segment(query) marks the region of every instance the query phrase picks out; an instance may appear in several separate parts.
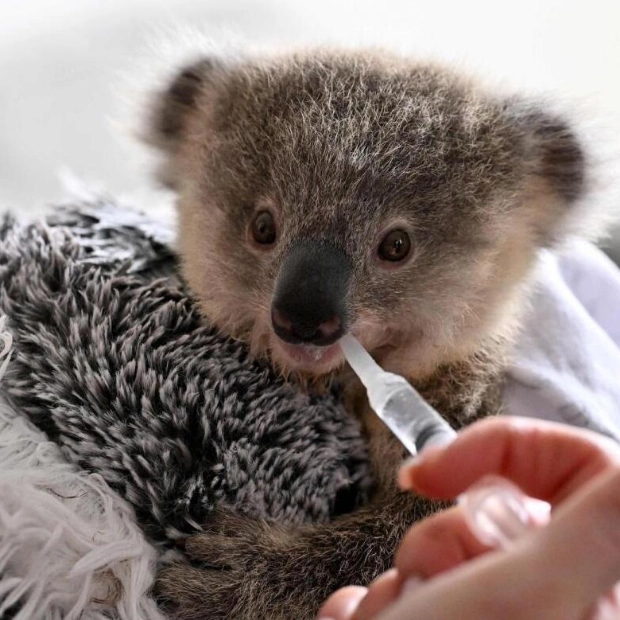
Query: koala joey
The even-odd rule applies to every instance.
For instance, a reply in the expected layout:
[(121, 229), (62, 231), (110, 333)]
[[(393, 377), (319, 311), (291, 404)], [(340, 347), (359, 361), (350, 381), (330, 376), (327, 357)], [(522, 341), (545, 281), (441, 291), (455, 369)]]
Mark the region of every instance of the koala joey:
[(345, 385), (348, 407), (367, 433), (376, 491), (368, 505), (329, 523), (293, 529), (224, 512), (216, 514), (203, 533), (187, 540), (186, 551), (193, 564), (174, 564), (158, 576), (157, 595), (172, 617), (183, 619), (312, 619), (322, 601), (339, 586), (366, 583), (390, 566), (394, 550), (408, 526), (439, 507), (428, 500), (399, 492), (394, 479), (403, 449), (372, 416), (359, 384), (347, 369), (336, 341), (345, 333), (353, 333), (384, 368), (405, 375), (455, 427), (497, 412), (501, 372), (527, 291), (527, 282), (538, 248), (551, 246), (584, 225), (581, 203), (589, 182), (587, 153), (568, 122), (542, 105), (516, 96), (503, 96), (446, 67), (376, 52), (317, 50), (232, 59), (204, 56), (186, 65), (151, 99), (145, 140), (162, 152), (161, 178), (178, 193), (179, 249), (184, 275), (207, 319), (224, 333), (247, 342), (254, 355), (265, 357), (291, 380), (306, 383), (337, 374)]

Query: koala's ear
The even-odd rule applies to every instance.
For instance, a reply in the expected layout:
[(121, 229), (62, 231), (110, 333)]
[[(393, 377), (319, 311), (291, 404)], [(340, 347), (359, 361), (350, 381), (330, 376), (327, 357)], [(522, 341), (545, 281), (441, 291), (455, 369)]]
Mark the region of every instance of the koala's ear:
[(553, 103), (541, 102), (522, 104), (512, 107), (513, 121), (517, 123), (530, 178), (534, 180), (532, 192), (523, 204), (529, 204), (530, 228), (536, 232), (538, 241), (542, 246), (553, 245), (571, 237), (579, 237), (594, 240), (605, 234), (613, 218), (613, 207), (610, 198), (616, 194), (606, 188), (608, 173), (596, 132), (596, 124), (585, 118), (582, 111), (558, 112)]
[(530, 124), (539, 157), (538, 162), (540, 174), (549, 184), (552, 190), (562, 199), (568, 203), (572, 203), (584, 194), (586, 182), (586, 156), (584, 147), (569, 122), (558, 115), (538, 111), (530, 116)]
[(569, 121), (554, 113), (534, 109), (529, 111), (523, 120), (527, 126), (532, 140), (535, 159), (536, 173), (545, 180), (550, 188), (559, 198), (567, 203), (572, 203), (581, 197), (585, 191), (587, 166), (585, 149)]
[(168, 83), (151, 98), (149, 116), (144, 137), (145, 141), (169, 153), (175, 151), (182, 139), (187, 126), (188, 118), (198, 110), (202, 96), (209, 88), (213, 81), (215, 76), (221, 69), (221, 63), (217, 60), (205, 57), (190, 64), (178, 71)]

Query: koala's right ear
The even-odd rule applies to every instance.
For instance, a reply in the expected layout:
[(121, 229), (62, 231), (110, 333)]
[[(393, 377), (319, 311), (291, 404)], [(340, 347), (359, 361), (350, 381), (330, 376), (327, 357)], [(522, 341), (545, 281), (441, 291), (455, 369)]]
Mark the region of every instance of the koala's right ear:
[(150, 103), (149, 117), (142, 138), (148, 143), (170, 154), (174, 153), (182, 140), (187, 126), (188, 119), (198, 110), (202, 98), (217, 74), (222, 69), (220, 60), (205, 57), (186, 66), (176, 73), (170, 82), (152, 96)]

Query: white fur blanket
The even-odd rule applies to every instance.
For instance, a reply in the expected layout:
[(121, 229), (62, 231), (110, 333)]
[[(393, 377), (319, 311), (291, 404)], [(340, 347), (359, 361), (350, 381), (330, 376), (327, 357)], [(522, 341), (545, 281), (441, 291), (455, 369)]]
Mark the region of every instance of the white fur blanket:
[[(57, 446), (21, 417), (0, 396), (0, 618), (12, 617), (16, 620), (101, 620), (115, 618), (126, 620), (163, 619), (148, 594), (154, 575), (156, 554), (136, 524), (132, 509), (97, 475), (86, 473), (67, 463)], [(10, 336), (2, 331), (3, 353), (0, 375), (9, 361)], [(18, 600), (20, 605), (11, 610)]]

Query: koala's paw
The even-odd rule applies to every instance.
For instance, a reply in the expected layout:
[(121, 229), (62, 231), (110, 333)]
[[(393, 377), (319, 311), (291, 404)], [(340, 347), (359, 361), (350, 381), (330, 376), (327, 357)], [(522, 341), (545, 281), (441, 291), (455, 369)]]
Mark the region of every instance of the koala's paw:
[(157, 577), (155, 592), (158, 602), (171, 617), (177, 620), (222, 620), (232, 618), (240, 620), (275, 620), (294, 617), (299, 620), (313, 617), (321, 602), (312, 600), (312, 594), (304, 586), (303, 571), (298, 563), (299, 553), (294, 553), (293, 534), (277, 526), (226, 512), (219, 511), (210, 521), (205, 532), (187, 539), (184, 550), (191, 564), (176, 563), (164, 568)]
[(169, 565), (158, 574), (154, 590), (156, 599), (163, 611), (167, 613), (169, 617), (178, 620), (197, 620), (233, 618), (235, 594), (233, 586), (227, 575), (218, 575), (217, 571), (205, 570), (180, 562)]

